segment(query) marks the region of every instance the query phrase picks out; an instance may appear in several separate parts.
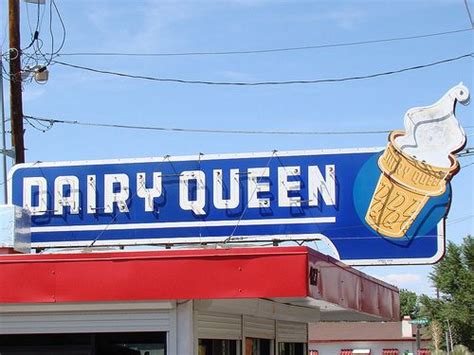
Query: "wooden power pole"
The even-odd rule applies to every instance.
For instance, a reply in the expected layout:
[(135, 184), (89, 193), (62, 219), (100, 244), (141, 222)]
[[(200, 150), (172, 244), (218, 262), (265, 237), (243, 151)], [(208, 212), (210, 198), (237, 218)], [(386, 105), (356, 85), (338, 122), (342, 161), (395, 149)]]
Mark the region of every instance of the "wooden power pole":
[(25, 163), (24, 144), (23, 113), (22, 102), (22, 88), (21, 65), (20, 27), (20, 15), (19, 0), (9, 0), (9, 24), (10, 66), (10, 104), (12, 135), (12, 144), (15, 150), (15, 163)]

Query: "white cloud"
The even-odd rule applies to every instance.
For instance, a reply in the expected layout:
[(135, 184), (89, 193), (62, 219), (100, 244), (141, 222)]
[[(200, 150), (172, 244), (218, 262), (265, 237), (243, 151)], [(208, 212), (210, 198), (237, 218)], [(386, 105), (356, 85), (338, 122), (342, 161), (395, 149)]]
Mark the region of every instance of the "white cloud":
[(250, 81), (254, 80), (254, 78), (251, 74), (243, 72), (238, 71), (226, 70), (228, 71), (223, 71), (219, 73), (225, 78), (229, 80), (240, 81)]
[(348, 30), (352, 29), (357, 25), (361, 23), (365, 18), (367, 14), (359, 9), (347, 8), (343, 9), (331, 11), (326, 14), (327, 18), (334, 21), (340, 27)]
[(391, 284), (394, 284), (398, 286), (404, 286), (402, 285), (417, 283), (421, 281), (421, 276), (417, 274), (409, 273), (401, 273), (397, 274), (393, 273), (395, 274), (381, 275), (380, 275), (376, 277), (380, 279)]
[(40, 84), (37, 84), (33, 81), (30, 86), (27, 86), (23, 93), (23, 100), (25, 103), (34, 101), (39, 99), (40, 98), (46, 93), (46, 89), (38, 86)]
[(223, 3), (236, 4), (238, 5), (250, 7), (263, 5), (265, 3), (269, 1), (267, 0), (227, 0), (222, 2), (225, 2)]
[(174, 40), (165, 32), (170, 28), (177, 23), (181, 23), (198, 14), (200, 9), (197, 3), (173, 0), (166, 1), (149, 1), (137, 2), (133, 7), (113, 6), (97, 2), (91, 6), (87, 14), (88, 21), (96, 33), (99, 38), (98, 43), (106, 43), (106, 49), (102, 45), (101, 51), (111, 51), (127, 49), (127, 51), (144, 51), (151, 52), (160, 48), (166, 47), (169, 42)]
[(318, 26), (336, 26), (345, 30), (351, 30), (368, 19), (370, 12), (366, 9), (357, 8), (350, 6), (352, 7), (347, 7), (335, 9), (326, 9), (316, 12), (311, 12), (294, 15), (288, 14), (283, 20), (318, 24)]
[(407, 289), (420, 295), (425, 294), (431, 297), (435, 296), (435, 290), (429, 277), (430, 272), (432, 271), (432, 267), (428, 265), (411, 266), (408, 265), (404, 266), (376, 266), (356, 267), (361, 271), (381, 280), (400, 288)]

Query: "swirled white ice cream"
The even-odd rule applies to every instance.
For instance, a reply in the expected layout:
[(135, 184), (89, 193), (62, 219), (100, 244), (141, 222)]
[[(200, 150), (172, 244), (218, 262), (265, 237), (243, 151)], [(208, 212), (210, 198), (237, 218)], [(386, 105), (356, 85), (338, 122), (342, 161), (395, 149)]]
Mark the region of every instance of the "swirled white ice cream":
[(457, 101), (467, 106), (470, 97), (468, 89), (461, 83), (450, 89), (438, 102), (430, 106), (413, 108), (405, 114), (404, 122), (406, 134), (395, 139), (395, 143), (401, 151), (419, 161), (424, 162), (437, 167), (448, 168), (453, 164), (449, 158), (451, 154), (463, 148), (466, 142), (466, 136), (463, 129), (457, 120), (454, 113), (454, 109)]

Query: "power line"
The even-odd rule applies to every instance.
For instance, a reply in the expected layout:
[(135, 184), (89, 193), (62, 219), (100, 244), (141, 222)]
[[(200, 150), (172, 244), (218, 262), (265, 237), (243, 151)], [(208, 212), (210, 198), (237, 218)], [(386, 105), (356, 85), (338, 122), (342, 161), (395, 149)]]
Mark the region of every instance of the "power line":
[(176, 78), (165, 78), (149, 76), (130, 74), (112, 71), (98, 69), (90, 67), (53, 60), (54, 63), (72, 68), (84, 70), (91, 72), (116, 76), (137, 79), (152, 81), (185, 84), (213, 85), (226, 86), (254, 86), (277, 85), (302, 84), (311, 84), (332, 83), (368, 79), (396, 74), (425, 68), (439, 65), (457, 61), (474, 56), (474, 52), (429, 63), (388, 71), (364, 75), (336, 78), (314, 79), (297, 80), (277, 81), (245, 82), (231, 82), (219, 81), (197, 80), (180, 79)]
[[(213, 129), (178, 128), (174, 127), (141, 126), (137, 125), (115, 124), (92, 122), (87, 122), (75, 120), (65, 120), (40, 117), (28, 115), (24, 115), (25, 120), (31, 120), (45, 124), (40, 127), (49, 130), (55, 124), (64, 124), (95, 127), (110, 128), (126, 129), (143, 130), (169, 132), (196, 133), (236, 134), (257, 135), (359, 135), (382, 134), (387, 134), (391, 132), (391, 130), (370, 130), (348, 131), (283, 131), (261, 130), (235, 130)], [(472, 148), (468, 148), (457, 154), (459, 155), (463, 155), (472, 153)], [(474, 126), (466, 126), (463, 128), (474, 128)]]
[(473, 28), (467, 28), (448, 31), (401, 37), (394, 37), (390, 38), (369, 40), (350, 42), (331, 43), (315, 45), (288, 47), (241, 50), (217, 51), (201, 51), (189, 52), (149, 53), (117, 52), (78, 52), (62, 53), (57, 56), (122, 56), (145, 57), (187, 56), (227, 55), (252, 54), (256, 54), (282, 52), (307, 50), (331, 48), (366, 45), (373, 44), (410, 40), (448, 35), (471, 31)]
[(52, 128), (54, 123), (49, 122), (47, 123), (42, 122), (44, 121), (33, 120), (36, 121), (36, 124), (33, 124), (28, 117), (24, 116), (23, 116), (25, 121), (33, 128), (44, 133), (51, 129)]
[[(473, 155), (474, 155), (474, 148), (472, 147), (468, 147), (457, 153), (457, 156), (460, 157), (469, 157)], [(468, 126), (464, 128), (469, 128), (473, 126)]]
[(473, 218), (474, 216), (474, 214), (470, 214), (472, 215), (468, 215), (460, 217), (453, 219), (448, 218), (447, 221), (446, 225), (450, 225), (460, 223)]
[(468, 15), (471, 26), (471, 29), (474, 29), (474, 24), (473, 19), (471, 15), (471, 14), (467, 0), (464, 0), (465, 7)]
[(32, 120), (49, 124), (48, 128), (55, 124), (65, 124), (96, 127), (144, 130), (170, 132), (206, 133), (229, 134), (265, 135), (355, 135), (378, 134), (388, 134), (391, 130), (354, 131), (278, 131), (256, 130), (240, 130), (206, 129), (183, 128), (169, 127), (145, 126), (118, 124), (114, 124), (91, 122), (85, 122), (74, 120), (61, 120), (57, 119), (36, 117), (37, 116), (24, 115), (26, 120)]

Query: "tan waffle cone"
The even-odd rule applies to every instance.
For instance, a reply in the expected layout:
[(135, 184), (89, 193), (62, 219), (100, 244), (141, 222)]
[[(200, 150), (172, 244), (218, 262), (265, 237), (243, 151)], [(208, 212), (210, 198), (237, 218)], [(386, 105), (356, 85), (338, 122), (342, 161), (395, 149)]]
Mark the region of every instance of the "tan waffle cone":
[(454, 156), (450, 156), (452, 163), (451, 168), (442, 168), (418, 161), (402, 152), (394, 143), (395, 138), (405, 133), (402, 131), (393, 131), (389, 137), (389, 143), (385, 151), (379, 159), (378, 164), (382, 172), (377, 185), (365, 218), (367, 223), (377, 232), (387, 237), (400, 238), (404, 236), (420, 212), (431, 196), (437, 196), (443, 194), (446, 188), (446, 184), (459, 169), (459, 164)]

